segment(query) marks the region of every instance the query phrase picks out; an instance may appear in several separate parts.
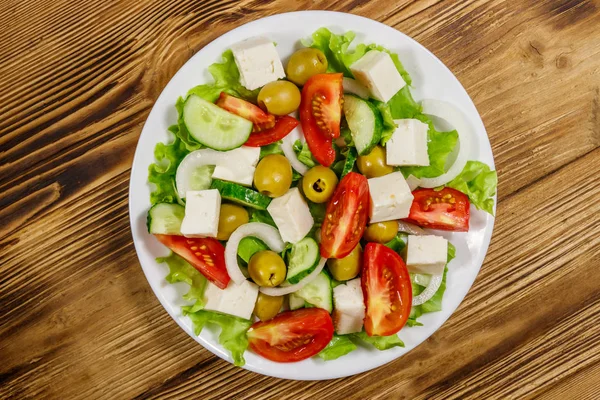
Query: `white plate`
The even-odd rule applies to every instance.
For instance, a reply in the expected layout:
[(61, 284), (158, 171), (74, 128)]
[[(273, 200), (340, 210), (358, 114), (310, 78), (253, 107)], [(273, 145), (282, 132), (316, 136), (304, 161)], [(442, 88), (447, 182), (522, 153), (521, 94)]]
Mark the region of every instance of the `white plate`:
[[(174, 105), (178, 97), (184, 95), (193, 86), (211, 81), (206, 68), (211, 64), (221, 60), (220, 55), (233, 44), (253, 36), (264, 35), (277, 43), (277, 49), (284, 63), (294, 50), (300, 47), (300, 39), (307, 38), (318, 28), (326, 27), (337, 33), (353, 30), (356, 34), (355, 43), (378, 43), (397, 53), (413, 80), (412, 92), (415, 99), (433, 98), (452, 102), (465, 113), (477, 136), (470, 159), (482, 161), (493, 167), (493, 157), (485, 128), (473, 103), (463, 87), (445, 65), (419, 43), (390, 27), (369, 19), (349, 14), (321, 11), (306, 11), (276, 15), (251, 22), (227, 33), (210, 43), (191, 58), (174, 76), (158, 98), (145, 124), (138, 143), (132, 168), (129, 197), (131, 226), (135, 247), (143, 270), (155, 294), (163, 306), (179, 326), (206, 348), (218, 356), (231, 362), (230, 355), (218, 344), (217, 335), (206, 328), (198, 338), (194, 334), (190, 320), (181, 315), (182, 296), (187, 290), (187, 284), (170, 285), (164, 279), (168, 271), (166, 266), (156, 263), (155, 258), (167, 254), (166, 249), (146, 231), (146, 215), (150, 205), (149, 198), (150, 188), (147, 182), (148, 167), (153, 161), (153, 150), (157, 142), (167, 142), (171, 140), (166, 128), (176, 122), (177, 117)], [(337, 360), (325, 362), (316, 357), (298, 363), (286, 364), (274, 363), (247, 351), (245, 355), (246, 369), (266, 375), (283, 378), (305, 380), (321, 380), (348, 376), (372, 369), (394, 360), (417, 346), (435, 332), (450, 316), (459, 305), (472, 285), (481, 266), (491, 238), (494, 219), (489, 214), (472, 209), (471, 230), (467, 233), (441, 233), (457, 247), (457, 258), (450, 264), (446, 292), (443, 299), (443, 311), (424, 315), (420, 320), (425, 326), (403, 329), (399, 334), (407, 347), (380, 351), (373, 349), (361, 348)]]

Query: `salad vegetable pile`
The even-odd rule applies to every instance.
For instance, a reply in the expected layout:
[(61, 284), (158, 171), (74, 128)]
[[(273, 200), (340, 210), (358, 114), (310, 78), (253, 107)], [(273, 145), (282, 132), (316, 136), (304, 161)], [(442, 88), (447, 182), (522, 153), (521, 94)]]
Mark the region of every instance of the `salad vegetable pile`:
[[(283, 65), (272, 41), (262, 37), (250, 38), (225, 51), (222, 62), (209, 66), (214, 82), (195, 87), (177, 101), (178, 122), (169, 128), (175, 139), (169, 144), (157, 143), (155, 150), (156, 162), (149, 167), (152, 206), (148, 212), (148, 231), (173, 252), (157, 261), (169, 265), (168, 283), (186, 282), (190, 287), (183, 312), (193, 321), (197, 335), (207, 324), (220, 326), (219, 342), (231, 352), (235, 365), (243, 365), (246, 348), (275, 362), (296, 362), (316, 355), (325, 360), (335, 359), (356, 349), (358, 341), (382, 350), (404, 345), (397, 334), (401, 329), (420, 325), (420, 315), (441, 310), (448, 264), (455, 254), (452, 244), (428, 229), (465, 232), (469, 229), (470, 205), (492, 214), (497, 173), (481, 162), (469, 160), (473, 132), (454, 105), (435, 100), (414, 101), (410, 91), (411, 79), (396, 54), (380, 46), (359, 44), (348, 50), (354, 38), (352, 31), (339, 36), (322, 27)], [(441, 117), (456, 129), (448, 132), (437, 131), (430, 116)]]

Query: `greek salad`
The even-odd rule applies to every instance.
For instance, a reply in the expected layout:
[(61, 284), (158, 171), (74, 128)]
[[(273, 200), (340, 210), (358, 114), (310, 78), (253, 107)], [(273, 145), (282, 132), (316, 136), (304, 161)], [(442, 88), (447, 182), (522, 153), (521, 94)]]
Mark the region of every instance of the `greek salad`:
[[(208, 67), (215, 82), (194, 87), (175, 103), (179, 120), (169, 128), (175, 140), (155, 145), (155, 163), (149, 166), (152, 205), (147, 216), (148, 231), (172, 252), (157, 260), (169, 266), (168, 283), (185, 282), (190, 286), (182, 312), (192, 320), (197, 335), (207, 325), (220, 327), (219, 343), (230, 352), (236, 365), (244, 365), (243, 353), (248, 349), (274, 362), (296, 362), (315, 356), (329, 361), (354, 351), (359, 343), (381, 350), (404, 345), (397, 332), (417, 325), (422, 314), (441, 310), (449, 261), (454, 257), (454, 246), (435, 230), (466, 232), (469, 228), (471, 205), (492, 215), (497, 173), (481, 162), (469, 160), (473, 132), (454, 105), (429, 98), (417, 103), (410, 94), (411, 79), (396, 54), (377, 44), (351, 44), (355, 36), (351, 31), (339, 36), (322, 27), (283, 63), (271, 38), (253, 37), (232, 46), (223, 55), (223, 60)], [(436, 129), (431, 116), (440, 117), (455, 129), (444, 132)]]

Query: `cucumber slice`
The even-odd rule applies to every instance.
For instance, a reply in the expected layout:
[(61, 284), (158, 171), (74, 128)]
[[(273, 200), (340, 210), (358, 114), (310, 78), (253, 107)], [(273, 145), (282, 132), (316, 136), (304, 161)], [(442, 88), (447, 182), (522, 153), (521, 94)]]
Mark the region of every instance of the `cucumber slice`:
[(272, 199), (269, 197), (258, 192), (235, 183), (214, 179), (211, 185), (211, 189), (218, 189), (222, 198), (242, 205), (261, 210), (266, 210)]
[(359, 155), (367, 155), (375, 146), (380, 141), (383, 128), (383, 124), (381, 115), (378, 109), (370, 102), (353, 95), (347, 94), (344, 97), (344, 103), (343, 110), (355, 145)]
[(355, 148), (351, 147), (350, 147), (346, 158), (342, 172), (341, 177), (342, 178), (346, 175), (353, 170), (355, 164), (357, 159), (357, 152)]
[(191, 135), (195, 139), (200, 143), (210, 148), (221, 151), (233, 149), (241, 146), (246, 142), (252, 130), (253, 126), (252, 122), (228, 112), (196, 95), (191, 95), (186, 99), (183, 109), (183, 121)]
[(327, 273), (321, 272), (314, 280), (295, 293), (294, 294), (312, 305), (326, 310), (331, 313), (333, 309), (333, 298), (331, 280)]
[(148, 229), (151, 234), (181, 235), (181, 226), (185, 213), (185, 209), (181, 205), (166, 203), (158, 203), (149, 210), (147, 218), (147, 225)]
[(307, 237), (293, 245), (290, 253), (287, 274), (287, 281), (291, 284), (296, 284), (314, 270), (320, 261), (320, 252), (318, 243), (313, 238)]
[(293, 293), (289, 294), (289, 302), (290, 310), (296, 310), (302, 308), (304, 308), (305, 304), (305, 300), (302, 298), (297, 296)]
[(250, 258), (256, 253), (263, 250), (267, 250), (268, 246), (264, 242), (259, 239), (254, 237), (249, 236), (243, 238), (240, 242), (238, 246), (238, 255), (244, 262), (249, 263)]

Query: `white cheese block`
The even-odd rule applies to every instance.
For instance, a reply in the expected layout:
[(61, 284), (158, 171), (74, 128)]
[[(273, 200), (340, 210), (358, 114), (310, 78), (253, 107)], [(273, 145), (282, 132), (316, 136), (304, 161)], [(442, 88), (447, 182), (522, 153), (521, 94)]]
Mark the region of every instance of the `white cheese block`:
[(371, 202), (370, 209), (370, 223), (374, 223), (379, 222), (407, 218), (409, 214), (413, 199), (411, 191), (405, 179), (400, 171), (383, 176), (368, 179)]
[(267, 209), (273, 219), (279, 230), (283, 241), (292, 243), (296, 243), (305, 237), (314, 225), (314, 221), (307, 204), (300, 192), (298, 188), (292, 188), (284, 195), (272, 200)]
[(362, 331), (363, 325), (363, 321), (365, 317), (365, 307), (360, 278), (356, 278), (338, 286), (333, 289), (334, 306), (333, 315), (333, 320), (336, 333), (340, 334), (345, 334), (354, 333)]
[(355, 78), (366, 87), (368, 88), (372, 97), (383, 102), (388, 102), (397, 92), (403, 88), (406, 84), (402, 77), (394, 65), (393, 61), (388, 53), (375, 50), (371, 50), (364, 55), (361, 59), (351, 65), (350, 69)]
[(286, 77), (284, 69), (276, 49), (272, 41), (264, 37), (253, 37), (233, 45), (231, 49), (233, 53), (234, 59), (240, 73), (240, 83), (249, 90), (253, 90), (261, 87), (268, 83)]
[(211, 190), (193, 191), (186, 192), (186, 197), (185, 214), (181, 226), (181, 234), (187, 237), (215, 237), (217, 236), (220, 213), (221, 197), (218, 189), (209, 189)]
[(414, 235), (409, 235), (407, 249), (407, 258), (406, 262), (409, 272), (414, 273), (427, 274), (434, 275), (443, 274), (444, 269), (447, 262), (448, 241), (444, 238), (440, 236), (430, 235), (424, 235), (420, 236)]
[(260, 147), (253, 147), (243, 146), (236, 149), (222, 153), (227, 156), (227, 161), (216, 165), (212, 177), (216, 179), (224, 180), (241, 184), (247, 186), (252, 186), (255, 169), (260, 157)]
[(241, 318), (250, 320), (252, 315), (259, 291), (258, 286), (254, 283), (249, 281), (245, 281), (240, 285), (236, 284), (231, 280), (226, 289), (222, 290), (208, 281), (204, 296), (206, 304), (204, 309), (223, 313), (236, 316)]
[(396, 166), (429, 166), (428, 145), (427, 139), (428, 135), (428, 125), (416, 119), (400, 119), (395, 121), (397, 127), (391, 138), (386, 144), (386, 164)]

